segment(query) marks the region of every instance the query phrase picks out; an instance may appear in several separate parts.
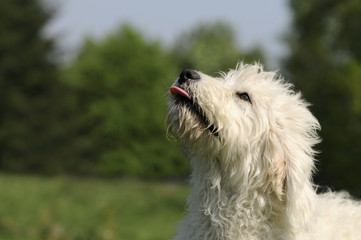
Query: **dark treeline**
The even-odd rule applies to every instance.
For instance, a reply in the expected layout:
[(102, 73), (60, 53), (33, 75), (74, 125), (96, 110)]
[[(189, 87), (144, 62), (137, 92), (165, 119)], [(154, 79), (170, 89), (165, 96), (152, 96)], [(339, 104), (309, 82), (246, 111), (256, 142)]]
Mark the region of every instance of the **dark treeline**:
[(320, 151), (318, 165), (319, 173), (316, 178), (316, 182), (337, 189), (346, 188), (355, 194), (361, 197), (361, 61), (361, 25), (357, 23), (361, 22), (361, 2), (356, 0), (348, 0), (344, 1), (330, 0), (315, 1), (309, 0), (302, 1), (298, 0), (291, 0), (290, 4), (293, 15), (293, 24), (288, 37), (288, 44), (290, 48), (290, 56), (283, 61), (284, 68), (288, 71), (291, 79), (302, 92), (307, 100), (313, 104), (311, 109), (320, 122), (322, 129), (320, 133), (323, 142), (317, 147)]
[[(222, 22), (200, 24), (180, 35), (172, 46), (167, 48), (158, 42), (150, 40), (129, 24), (122, 27), (100, 40), (86, 39), (75, 59), (64, 67), (58, 66), (54, 40), (45, 39), (41, 31), (53, 14), (37, 0), (24, 1), (16, 0), (0, 2), (0, 171), (51, 174), (64, 173), (82, 175), (111, 176), (132, 176), (163, 179), (185, 177), (188, 172), (188, 162), (179, 151), (176, 143), (166, 138), (165, 123), (165, 113), (168, 88), (183, 68), (195, 68), (212, 75), (235, 67), (239, 60), (251, 63), (255, 61), (265, 62), (261, 48), (246, 51), (242, 50), (231, 26)], [(293, 15), (293, 24), (284, 43), (289, 45), (290, 53), (284, 60), (282, 69), (304, 94), (307, 100), (313, 103), (312, 110), (320, 121), (323, 128), (320, 134), (324, 140), (320, 145), (318, 182), (327, 184), (337, 189), (346, 188), (357, 194), (361, 193), (360, 169), (361, 133), (361, 52), (360, 37), (361, 3), (355, 0), (337, 1), (291, 1), (290, 5)]]

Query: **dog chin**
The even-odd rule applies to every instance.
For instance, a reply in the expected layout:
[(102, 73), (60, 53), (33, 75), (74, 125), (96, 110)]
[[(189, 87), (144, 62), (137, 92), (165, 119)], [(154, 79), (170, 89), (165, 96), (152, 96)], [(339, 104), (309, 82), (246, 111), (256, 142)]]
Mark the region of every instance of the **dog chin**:
[[(193, 96), (190, 90), (186, 90), (179, 86), (174, 85), (170, 87), (170, 92), (172, 93), (173, 105), (178, 107), (180, 112), (189, 112), (185, 115), (191, 115), (194, 121), (199, 122), (198, 127), (209, 132), (212, 135), (217, 137), (219, 136), (219, 132), (217, 128), (214, 124), (210, 123), (206, 114), (198, 103)], [(181, 119), (180, 122), (184, 122), (188, 120), (185, 119)]]

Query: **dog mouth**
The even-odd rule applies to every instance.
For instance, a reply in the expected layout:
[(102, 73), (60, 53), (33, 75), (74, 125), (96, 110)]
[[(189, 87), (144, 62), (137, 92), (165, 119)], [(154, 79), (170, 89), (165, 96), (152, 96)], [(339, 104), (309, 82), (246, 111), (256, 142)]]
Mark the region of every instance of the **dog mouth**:
[(178, 86), (171, 86), (169, 89), (174, 98), (175, 102), (175, 104), (183, 105), (187, 107), (189, 111), (197, 117), (211, 134), (215, 136), (218, 136), (218, 129), (212, 124), (210, 124), (210, 122), (206, 116), (206, 115), (202, 109), (193, 96), (182, 88)]

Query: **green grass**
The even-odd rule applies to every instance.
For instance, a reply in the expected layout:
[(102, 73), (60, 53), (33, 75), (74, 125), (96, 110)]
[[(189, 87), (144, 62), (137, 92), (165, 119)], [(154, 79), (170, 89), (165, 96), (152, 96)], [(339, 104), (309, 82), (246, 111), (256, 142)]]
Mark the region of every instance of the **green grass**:
[(144, 239), (151, 240), (170, 239), (174, 234), (177, 223), (182, 217), (186, 198), (188, 194), (188, 187), (181, 184), (169, 183), (146, 182), (134, 180), (110, 180), (86, 179), (67, 177), (48, 177), (0, 175), (0, 240), (14, 239), (25, 240), (23, 239), (35, 240), (44, 239), (48, 240), (61, 239), (93, 239), (140, 240)]

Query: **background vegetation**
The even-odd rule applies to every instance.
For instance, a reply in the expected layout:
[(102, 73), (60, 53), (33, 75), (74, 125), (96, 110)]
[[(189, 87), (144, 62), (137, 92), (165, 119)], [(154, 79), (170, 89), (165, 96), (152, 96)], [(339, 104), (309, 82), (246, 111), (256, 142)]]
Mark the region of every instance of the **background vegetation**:
[(0, 239), (5, 240), (18, 239), (37, 240), (41, 239), (56, 240), (79, 240), (112, 239), (116, 240), (123, 239), (155, 240), (164, 239), (169, 239), (174, 235), (176, 223), (181, 219), (188, 190), (185, 185), (172, 183), (147, 182), (135, 180), (113, 180), (89, 179), (69, 177), (39, 177), (19, 175), (1, 175), (0, 180), (1, 193), (0, 198)]
[(290, 5), (293, 12), (293, 25), (289, 34), (288, 43), (290, 47), (290, 55), (284, 60), (284, 65), (289, 74), (291, 79), (303, 93), (307, 100), (313, 104), (312, 108), (322, 127), (320, 134), (323, 140), (319, 147), (320, 152), (318, 166), (320, 171), (316, 178), (318, 183), (337, 189), (346, 188), (357, 196), (361, 196), (361, 183), (359, 174), (361, 167), (361, 46), (360, 42), (361, 36), (361, 25), (356, 23), (361, 20), (361, 2), (356, 0), (336, 1), (338, 0), (316, 1), (309, 0), (303, 1), (290, 0)]
[[(164, 239), (172, 236), (174, 223), (180, 219), (187, 191), (183, 185), (135, 180), (118, 180), (133, 178), (151, 181), (182, 179), (187, 179), (189, 165), (175, 143), (166, 139), (164, 120), (168, 88), (183, 68), (199, 69), (211, 76), (234, 67), (240, 59), (248, 62), (260, 61), (266, 64), (261, 48), (246, 50), (240, 49), (233, 27), (222, 21), (201, 24), (181, 34), (170, 48), (148, 38), (131, 25), (120, 26), (118, 30), (99, 40), (86, 39), (76, 58), (65, 66), (59, 64), (54, 40), (45, 38), (41, 31), (54, 13), (36, 0), (0, 1), (0, 172), (0, 183), (2, 191), (0, 195), (0, 239)], [(313, 105), (311, 109), (322, 124), (321, 136), (323, 140), (319, 147), (317, 183), (329, 186), (336, 190), (346, 189), (356, 196), (361, 196), (361, 183), (359, 174), (361, 167), (361, 31), (361, 2), (357, 0), (324, 0), (320, 1), (302, 0), (289, 0), (293, 18), (292, 25), (285, 37), (290, 53), (282, 60), (281, 69), (285, 76), (296, 85)], [(142, 222), (142, 229), (136, 228), (136, 223)]]

